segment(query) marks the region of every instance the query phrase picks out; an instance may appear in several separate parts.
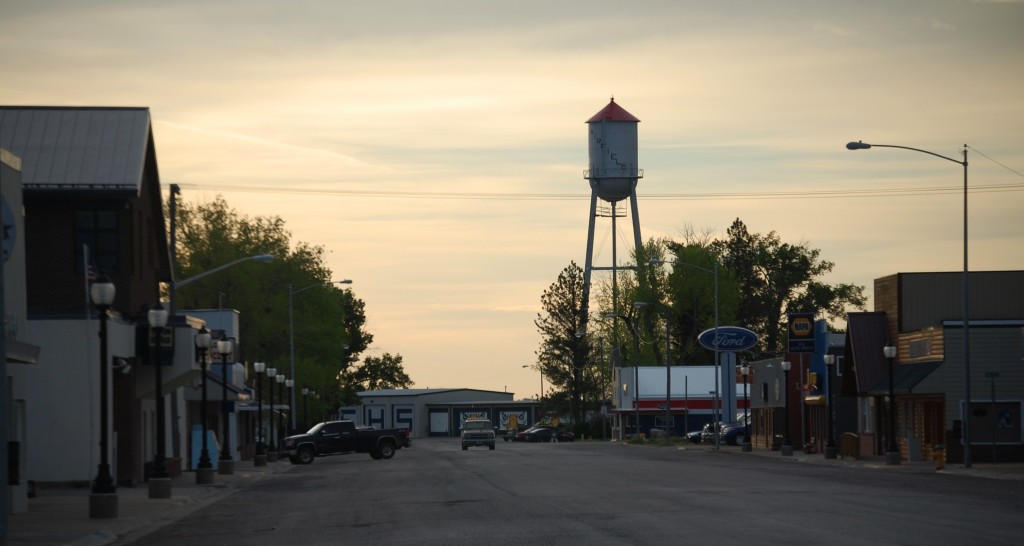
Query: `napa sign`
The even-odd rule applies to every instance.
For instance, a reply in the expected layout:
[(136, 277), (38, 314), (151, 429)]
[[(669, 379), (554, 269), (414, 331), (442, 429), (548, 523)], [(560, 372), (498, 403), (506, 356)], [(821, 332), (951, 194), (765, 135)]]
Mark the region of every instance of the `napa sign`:
[(731, 326), (720, 326), (717, 328), (712, 328), (704, 331), (699, 334), (698, 339), (699, 343), (704, 347), (711, 350), (726, 351), (741, 351), (750, 349), (756, 346), (758, 342), (758, 337), (756, 333), (746, 328)]

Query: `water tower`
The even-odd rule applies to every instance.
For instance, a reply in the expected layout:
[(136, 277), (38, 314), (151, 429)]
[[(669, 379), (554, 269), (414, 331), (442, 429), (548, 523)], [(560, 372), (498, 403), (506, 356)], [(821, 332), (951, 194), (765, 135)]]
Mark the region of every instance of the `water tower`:
[[(612, 97), (611, 102), (587, 121), (588, 135), (589, 168), (583, 177), (589, 181), (592, 191), (591, 195), (585, 271), (585, 281), (582, 305), (581, 332), (586, 333), (592, 270), (612, 270), (614, 305), (617, 305), (617, 245), (616, 222), (618, 201), (628, 198), (630, 203), (635, 249), (643, 248), (639, 224), (636, 190), (638, 179), (644, 175), (637, 162), (638, 152), (637, 128), (639, 120), (616, 103)], [(593, 263), (593, 249), (596, 219), (600, 216), (611, 218), (612, 232), (612, 263), (610, 267), (595, 267)], [(610, 209), (599, 210), (598, 198), (610, 205)], [(618, 313), (617, 308), (612, 311)]]

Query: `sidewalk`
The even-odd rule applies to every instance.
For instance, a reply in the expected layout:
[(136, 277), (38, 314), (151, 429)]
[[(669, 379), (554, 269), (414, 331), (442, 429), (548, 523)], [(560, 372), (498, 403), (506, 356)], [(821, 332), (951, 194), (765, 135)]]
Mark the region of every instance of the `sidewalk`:
[[(757, 449), (744, 453), (739, 446), (722, 445), (719, 450), (722, 453), (743, 456), (753, 456), (777, 459), (781, 461), (797, 464), (813, 464), (827, 466), (859, 468), (872, 468), (881, 470), (922, 473), (933, 473), (983, 478), (1024, 481), (1024, 463), (973, 463), (971, 468), (967, 469), (959, 464), (946, 464), (942, 470), (936, 469), (934, 461), (901, 461), (901, 465), (887, 465), (884, 456), (876, 456), (858, 459), (846, 458), (826, 459), (823, 453), (807, 454), (800, 451), (794, 451), (792, 456), (782, 456), (780, 452), (763, 449)], [(690, 444), (679, 448), (685, 450), (694, 450), (715, 451), (714, 446), (702, 444)]]
[(149, 484), (118, 488), (118, 517), (107, 519), (90, 519), (89, 514), (89, 487), (63, 488), (39, 487), (34, 498), (28, 500), (28, 512), (8, 516), (8, 545), (68, 545), (89, 546), (109, 544), (119, 541), (131, 541), (165, 525), (178, 520), (242, 488), (273, 474), (285, 472), (293, 466), (285, 460), (269, 463), (263, 467), (256, 467), (249, 461), (235, 461), (234, 475), (215, 475), (213, 485), (195, 485), (195, 472), (185, 472), (172, 480), (171, 499), (149, 499)]

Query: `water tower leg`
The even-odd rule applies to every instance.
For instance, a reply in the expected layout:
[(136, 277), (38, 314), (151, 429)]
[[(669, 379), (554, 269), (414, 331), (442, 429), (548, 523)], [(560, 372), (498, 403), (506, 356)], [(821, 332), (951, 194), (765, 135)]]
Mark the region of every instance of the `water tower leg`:
[(634, 237), (635, 251), (638, 251), (643, 248), (643, 244), (641, 235), (636, 190), (636, 181), (634, 180), (630, 195), (630, 201), (632, 218), (633, 232)]
[(581, 332), (586, 332), (589, 312), (589, 301), (593, 260), (593, 249), (597, 211), (597, 202), (598, 198), (597, 191), (593, 189), (591, 198), (590, 207), (588, 231), (586, 256), (584, 285), (583, 289), (581, 313)]

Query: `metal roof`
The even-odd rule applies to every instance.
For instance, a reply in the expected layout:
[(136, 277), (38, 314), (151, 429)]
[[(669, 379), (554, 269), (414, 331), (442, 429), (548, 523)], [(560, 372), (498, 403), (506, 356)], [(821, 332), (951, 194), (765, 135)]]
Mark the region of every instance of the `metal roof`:
[(613, 97), (609, 104), (585, 122), (592, 123), (602, 121), (631, 122), (637, 122), (641, 121), (613, 101)]
[(6, 148), (22, 159), (22, 186), (28, 190), (138, 190), (142, 181), (147, 152), (151, 141), (151, 122), (148, 108), (108, 107), (6, 107), (0, 107), (0, 148)]

